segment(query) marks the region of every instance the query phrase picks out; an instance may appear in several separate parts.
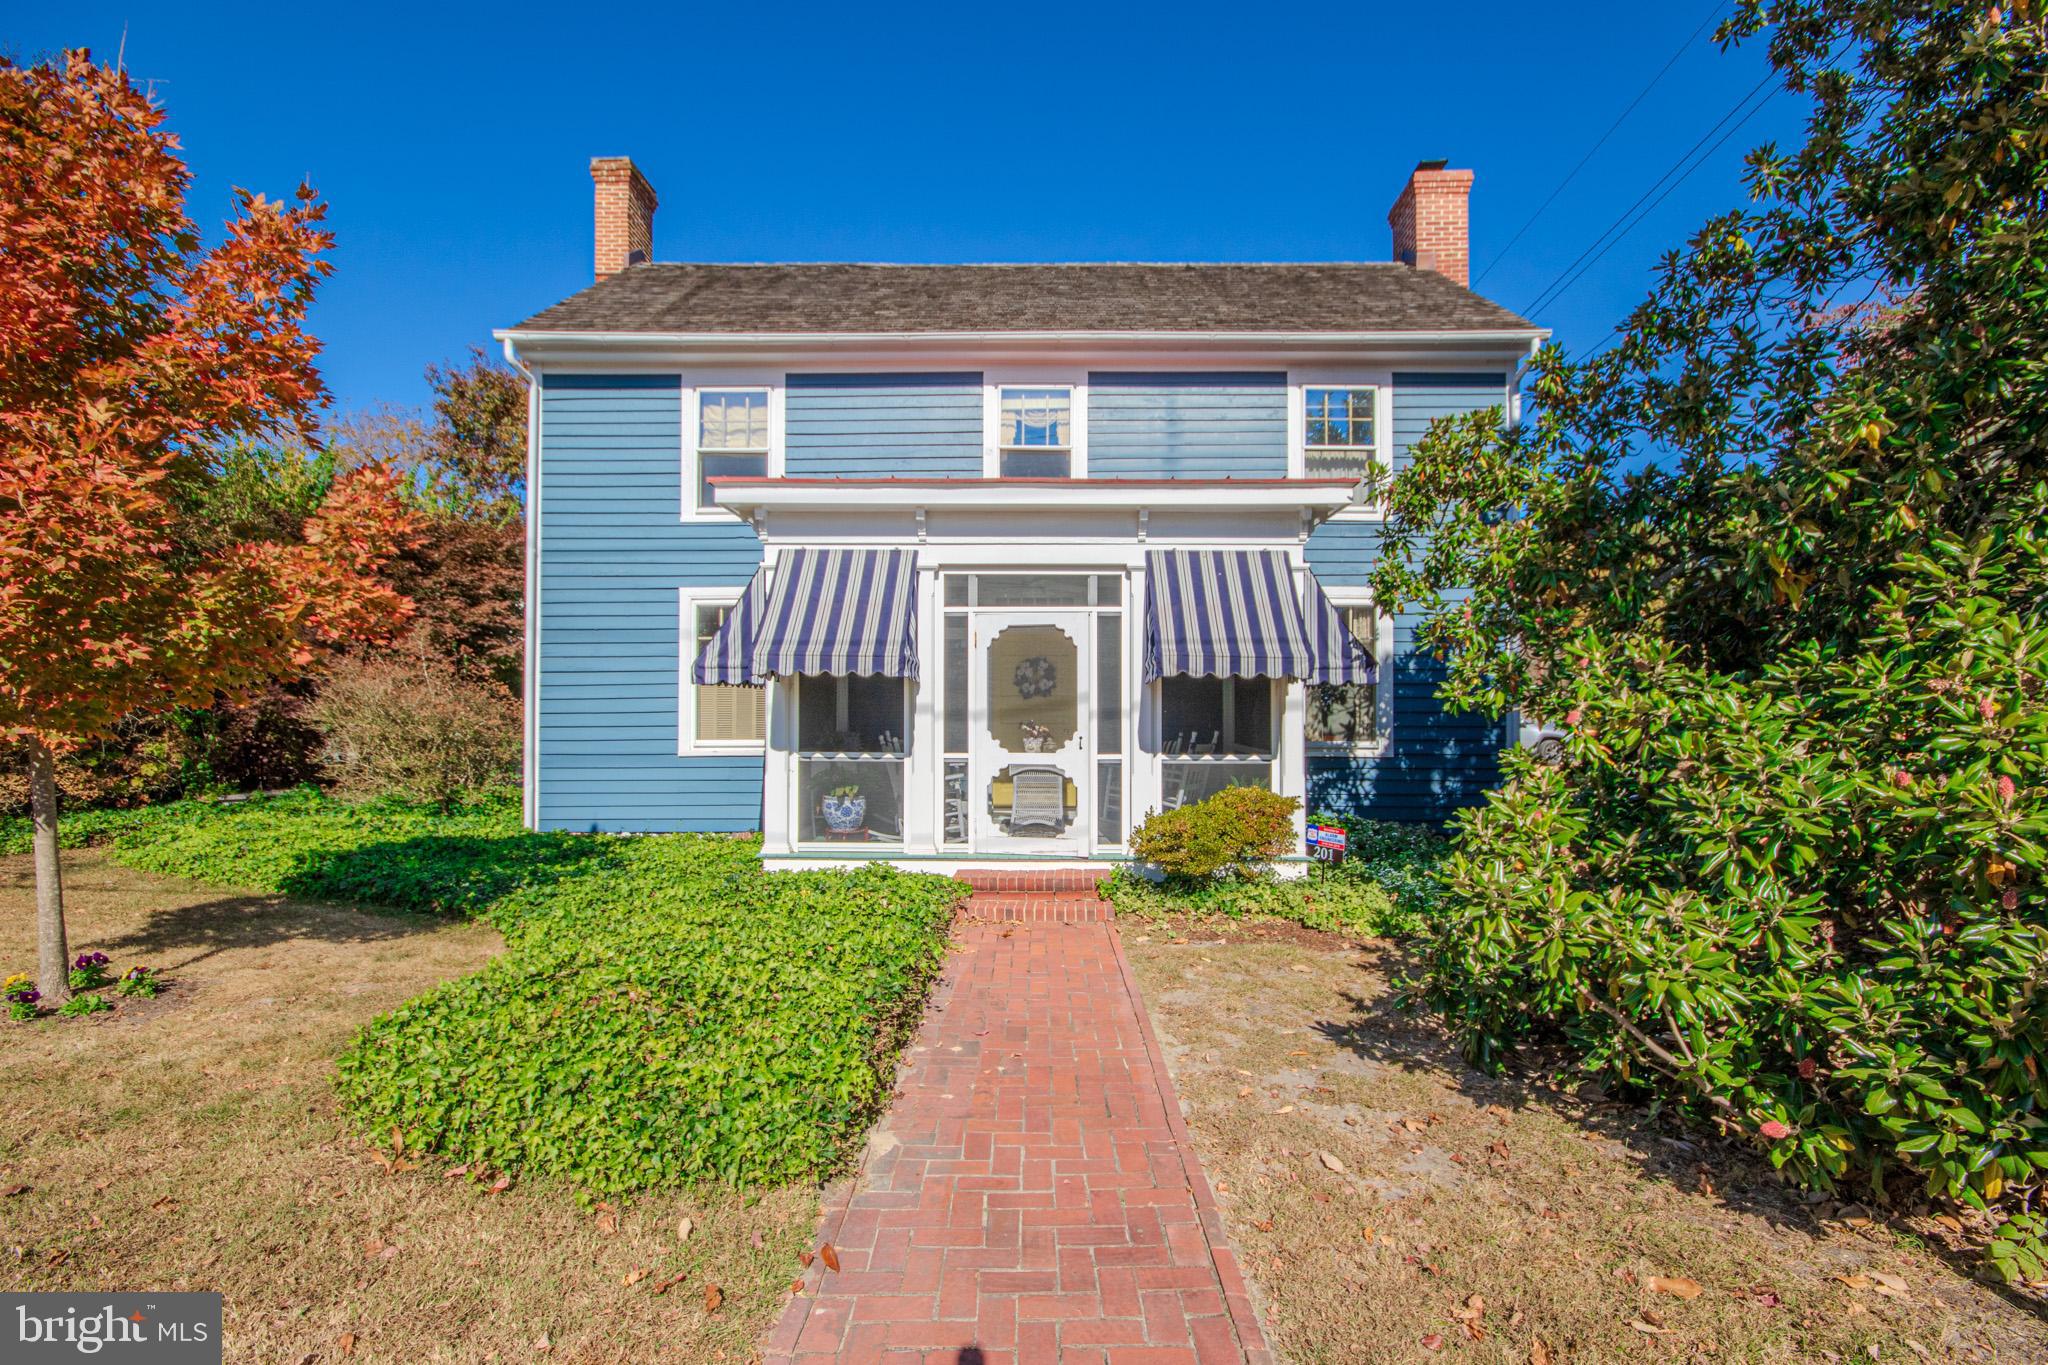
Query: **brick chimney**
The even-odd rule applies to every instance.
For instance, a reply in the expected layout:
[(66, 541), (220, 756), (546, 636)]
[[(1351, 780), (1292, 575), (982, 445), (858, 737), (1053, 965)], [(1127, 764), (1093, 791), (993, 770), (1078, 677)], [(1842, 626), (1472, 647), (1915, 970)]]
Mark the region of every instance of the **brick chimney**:
[(658, 200), (650, 183), (628, 157), (601, 157), (591, 159), (590, 168), (595, 187), (595, 278), (600, 281), (630, 265), (644, 263), (652, 258), (652, 223)]
[(1445, 160), (1420, 161), (1387, 217), (1392, 230), (1394, 259), (1405, 264), (1438, 272), (1462, 287), (1470, 285), (1468, 198), (1474, 175), (1471, 170), (1449, 170)]

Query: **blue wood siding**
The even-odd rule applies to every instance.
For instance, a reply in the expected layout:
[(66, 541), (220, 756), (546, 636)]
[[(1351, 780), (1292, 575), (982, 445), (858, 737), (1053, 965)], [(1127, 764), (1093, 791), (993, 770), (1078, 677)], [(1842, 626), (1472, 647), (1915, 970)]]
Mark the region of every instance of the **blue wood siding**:
[(744, 524), (682, 522), (680, 379), (676, 376), (546, 376), (542, 377), (538, 632), (538, 822), (542, 829), (637, 832), (742, 831), (758, 828), (762, 785), (760, 757), (678, 757), (680, 636), (678, 587), (685, 585), (743, 585), (761, 561), (759, 541)]
[(1393, 374), (1392, 465), (1397, 474), (1412, 463), (1411, 446), (1422, 438), (1433, 419), (1505, 405), (1507, 390), (1506, 373), (1398, 373)]
[[(1508, 741), (1506, 726), (1475, 713), (1449, 714), (1435, 694), (1445, 675), (1444, 664), (1416, 646), (1417, 614), (1401, 613), (1395, 620), (1391, 684), (1394, 690), (1392, 739), (1384, 755), (1363, 759), (1310, 757), (1307, 777), (1309, 808), (1398, 821), (1443, 821), (1460, 808), (1478, 803), (1499, 778), (1498, 754)], [(1407, 467), (1409, 446), (1421, 438), (1431, 419), (1503, 404), (1506, 382), (1505, 374), (1394, 374), (1393, 443), (1396, 470)], [(1325, 523), (1313, 533), (1306, 548), (1308, 565), (1330, 587), (1364, 586), (1381, 555), (1380, 525), (1377, 521), (1344, 520)]]
[(980, 477), (982, 473), (982, 376), (976, 372), (882, 374), (789, 374), (786, 379), (785, 473), (793, 477)]
[(1091, 478), (1280, 478), (1287, 474), (1287, 390), (1285, 373), (1259, 372), (1156, 373), (1104, 372), (1089, 375), (1087, 459)]

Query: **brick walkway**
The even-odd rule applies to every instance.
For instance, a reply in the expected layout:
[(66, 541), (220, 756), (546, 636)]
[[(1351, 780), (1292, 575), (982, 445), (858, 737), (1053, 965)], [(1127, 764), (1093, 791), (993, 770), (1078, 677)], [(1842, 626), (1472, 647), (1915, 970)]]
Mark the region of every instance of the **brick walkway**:
[(838, 1251), (839, 1273), (814, 1263), (764, 1348), (770, 1365), (873, 1361), (1013, 1365), (1041, 1362), (1172, 1365), (1270, 1361), (1262, 1337), (1104, 903), (1075, 887), (1052, 894), (1005, 888), (975, 894), (955, 929), (956, 950), (908, 1061), (896, 1099), (874, 1134), (860, 1173), (827, 1209), (821, 1238)]

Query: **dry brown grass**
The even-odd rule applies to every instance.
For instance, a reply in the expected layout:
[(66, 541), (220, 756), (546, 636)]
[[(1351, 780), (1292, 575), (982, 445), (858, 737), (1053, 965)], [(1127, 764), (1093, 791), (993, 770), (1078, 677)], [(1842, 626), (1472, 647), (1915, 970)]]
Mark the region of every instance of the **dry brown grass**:
[[(745, 1360), (776, 1311), (816, 1220), (815, 1191), (649, 1198), (604, 1219), (559, 1186), (517, 1185), (499, 1195), (430, 1167), (390, 1175), (344, 1127), (330, 1093), (331, 1059), (359, 1024), (429, 986), (477, 967), (499, 949), (496, 934), (482, 926), (386, 916), (219, 890), (127, 870), (97, 854), (66, 855), (73, 951), (107, 950), (117, 967), (156, 965), (176, 984), (163, 998), (87, 1019), (0, 1025), (0, 1188), (31, 1187), (0, 1202), (0, 1287), (10, 1290), (192, 1288), (224, 1293), (228, 1360), (272, 1362)], [(26, 858), (0, 859), (0, 973), (33, 963), (32, 887)], [(722, 1287), (721, 1308), (706, 1312), (704, 1284)], [(687, 1244), (676, 1235), (682, 1216), (696, 1224)]]
[[(1436, 1028), (1392, 1009), (1381, 955), (1291, 927), (1171, 929), (1127, 924), (1126, 942), (1204, 1161), (1282, 1357), (1296, 1362), (1457, 1361), (2048, 1361), (2048, 1328), (2039, 1305), (1973, 1281), (1969, 1255), (1934, 1244), (1931, 1233), (1808, 1202), (1743, 1154), (1655, 1125), (1639, 1110), (1484, 1077), (1466, 1067)], [(1692, 1279), (1703, 1291), (1689, 1300), (1651, 1287), (1651, 1276)]]

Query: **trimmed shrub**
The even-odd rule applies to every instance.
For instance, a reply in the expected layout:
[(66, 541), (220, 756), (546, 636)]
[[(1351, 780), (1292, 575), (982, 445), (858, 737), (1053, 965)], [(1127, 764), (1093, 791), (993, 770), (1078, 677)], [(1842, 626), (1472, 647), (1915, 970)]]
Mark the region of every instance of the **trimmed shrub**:
[(340, 1060), (337, 1081), (344, 1104), (365, 1133), (382, 1145), (396, 1127), (408, 1149), (564, 1179), (596, 1192), (617, 1194), (716, 1179), (743, 1186), (818, 1178), (836, 1167), (890, 1092), (894, 1058), (942, 961), (950, 907), (965, 888), (949, 880), (874, 867), (851, 873), (762, 873), (752, 839), (701, 836), (654, 836), (613, 842), (604, 874), (523, 893), (497, 908), (509, 950), (479, 973), (436, 989), (371, 1023)]
[(1228, 787), (1199, 802), (1148, 815), (1132, 835), (1132, 854), (1157, 867), (1169, 877), (1200, 879), (1247, 880), (1263, 875), (1273, 861), (1292, 851), (1296, 837), (1293, 820), (1300, 801), (1256, 787)]
[(327, 742), (322, 761), (338, 789), (364, 796), (402, 795), (448, 807), (462, 796), (516, 779), (522, 742), (519, 706), (508, 691), (494, 683), (463, 678), (450, 665), (430, 659), (344, 659), (323, 683), (307, 714)]

